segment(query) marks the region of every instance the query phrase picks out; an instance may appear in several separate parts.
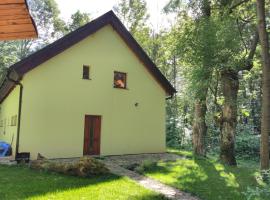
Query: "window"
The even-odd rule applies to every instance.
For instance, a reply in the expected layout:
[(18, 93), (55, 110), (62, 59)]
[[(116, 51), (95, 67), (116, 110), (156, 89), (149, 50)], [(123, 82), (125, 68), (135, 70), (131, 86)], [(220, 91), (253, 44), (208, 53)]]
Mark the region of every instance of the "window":
[(16, 126), (17, 124), (17, 115), (15, 115), (11, 117), (11, 126)]
[(117, 88), (121, 88), (125, 89), (127, 88), (127, 84), (126, 82), (127, 78), (127, 74), (122, 72), (116, 72), (115, 70), (114, 75), (114, 87)]
[(83, 79), (90, 79), (90, 74), (89, 76), (90, 70), (90, 66), (86, 65), (83, 65)]

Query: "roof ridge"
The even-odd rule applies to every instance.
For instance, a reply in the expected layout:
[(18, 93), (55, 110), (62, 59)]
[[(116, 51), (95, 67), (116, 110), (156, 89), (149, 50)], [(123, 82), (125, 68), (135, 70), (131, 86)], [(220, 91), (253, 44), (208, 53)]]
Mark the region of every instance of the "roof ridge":
[[(115, 14), (112, 10), (108, 11), (108, 12), (93, 20), (81, 27), (57, 40), (32, 54), (16, 63), (10, 66), (10, 70), (16, 72), (22, 80), (23, 75), (29, 71), (50, 59), (55, 56), (61, 53), (70, 47), (84, 39), (106, 25), (110, 24), (117, 32), (127, 45), (135, 54), (166, 92), (169, 95), (173, 95), (176, 91), (175, 89), (157, 67), (153, 61), (149, 57), (143, 49), (125, 27), (120, 20)], [(13, 83), (7, 83), (0, 86), (0, 102), (9, 94), (10, 90), (15, 85), (7, 85), (10, 84), (15, 84)]]

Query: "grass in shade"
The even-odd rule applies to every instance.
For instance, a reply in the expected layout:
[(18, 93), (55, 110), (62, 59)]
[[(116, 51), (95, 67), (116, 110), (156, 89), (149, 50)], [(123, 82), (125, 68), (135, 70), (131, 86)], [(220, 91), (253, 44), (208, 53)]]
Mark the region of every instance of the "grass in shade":
[(247, 194), (245, 194), (249, 188), (253, 188), (255, 193), (250, 195), (252, 200), (270, 200), (269, 193), (266, 195), (256, 195), (256, 187), (259, 188), (265, 186), (257, 177), (259, 177), (258, 167), (254, 167), (254, 165), (248, 166), (247, 162), (246, 165), (241, 164), (237, 167), (226, 166), (220, 163), (216, 160), (212, 158), (197, 158), (192, 155), (192, 152), (186, 151), (169, 150), (169, 152), (180, 155), (184, 157), (182, 160), (165, 162), (159, 162), (151, 168), (147, 169), (144, 173), (145, 175), (158, 180), (164, 183), (190, 193), (204, 200), (247, 200)]
[(36, 200), (89, 200), (160, 200), (165, 199), (164, 197), (148, 190), (136, 184), (136, 183), (125, 177), (120, 177), (112, 175), (96, 176), (89, 178), (81, 178), (45, 172), (35, 171), (26, 167), (16, 166), (9, 167), (0, 165), (0, 200), (7, 200), (27, 199)]

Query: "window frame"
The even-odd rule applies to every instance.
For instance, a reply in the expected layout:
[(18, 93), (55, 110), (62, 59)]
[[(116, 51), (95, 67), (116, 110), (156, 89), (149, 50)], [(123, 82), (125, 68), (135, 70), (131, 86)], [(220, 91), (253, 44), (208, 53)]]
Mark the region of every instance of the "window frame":
[[(83, 69), (82, 78), (84, 80), (91, 80), (90, 75), (90, 65), (83, 65)], [(87, 79), (85, 76), (85, 70), (86, 68), (88, 73), (87, 74)]]
[[(127, 89), (127, 73), (126, 72), (114, 71), (113, 76), (113, 87), (119, 89)], [(115, 73), (124, 75), (124, 81), (125, 87), (117, 87), (114, 82), (115, 80), (115, 74), (117, 74)]]

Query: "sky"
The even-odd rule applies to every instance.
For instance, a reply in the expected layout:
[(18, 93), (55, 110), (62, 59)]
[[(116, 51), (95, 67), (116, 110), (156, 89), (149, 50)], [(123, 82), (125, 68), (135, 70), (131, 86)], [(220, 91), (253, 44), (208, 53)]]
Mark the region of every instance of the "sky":
[[(71, 14), (75, 13), (78, 10), (89, 13), (90, 14), (92, 19), (93, 19), (107, 12), (108, 11), (113, 9), (113, 5), (114, 6), (118, 4), (119, 0), (55, 0), (57, 3), (61, 12), (60, 16), (66, 21), (70, 18)], [(162, 8), (167, 4), (169, 0), (146, 0), (150, 17), (149, 21), (152, 28), (157, 31), (161, 28), (159, 27), (164, 27), (168, 28), (170, 26), (171, 16), (167, 16), (163, 14), (161, 14), (162, 12)]]

